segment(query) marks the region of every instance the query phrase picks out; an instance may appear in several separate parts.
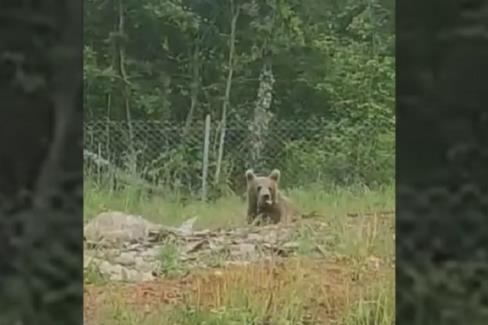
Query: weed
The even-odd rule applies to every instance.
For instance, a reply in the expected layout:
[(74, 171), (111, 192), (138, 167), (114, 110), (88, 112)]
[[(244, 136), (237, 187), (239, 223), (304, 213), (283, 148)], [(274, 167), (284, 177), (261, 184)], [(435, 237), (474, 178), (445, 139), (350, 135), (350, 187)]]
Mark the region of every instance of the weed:
[(84, 283), (91, 284), (102, 284), (106, 283), (106, 280), (102, 273), (99, 270), (97, 266), (93, 264), (89, 264), (84, 270)]
[[(394, 255), (393, 216), (374, 212), (394, 210), (393, 187), (386, 187), (377, 191), (372, 191), (366, 188), (332, 188), (328, 190), (317, 187), (309, 189), (297, 188), (286, 192), (304, 213), (316, 211), (319, 216), (316, 223), (301, 222), (295, 240), (298, 250), (297, 256), (285, 260), (277, 259), (270, 262), (244, 265), (224, 266), (229, 258), (225, 252), (217, 252), (205, 263), (218, 269), (192, 274), (190, 286), (180, 289), (181, 297), (176, 305), (168, 305), (156, 297), (135, 297), (128, 303), (126, 297), (138, 291), (132, 288), (124, 295), (114, 295), (109, 298), (112, 302), (100, 316), (100, 323), (128, 325), (137, 324), (159, 325), (188, 324), (304, 324), (391, 325), (394, 318), (394, 270), (389, 263)], [(145, 216), (153, 221), (168, 225), (177, 225), (192, 216), (198, 216), (196, 228), (237, 227), (245, 224), (245, 202), (238, 196), (223, 197), (212, 203), (204, 203), (196, 201), (183, 202), (170, 195), (150, 196), (129, 188), (116, 192), (110, 191), (94, 183), (86, 182), (85, 216), (86, 220), (105, 209), (118, 210)], [(167, 242), (159, 253), (162, 274), (174, 276), (166, 279), (178, 281), (177, 275), (185, 270), (175, 243)], [(168, 284), (164, 283), (159, 290), (156, 282), (151, 292), (166, 291)], [(356, 217), (347, 217), (350, 212), (356, 213)], [(94, 277), (96, 282), (96, 272), (86, 277)]]
[(180, 254), (177, 247), (174, 243), (168, 242), (162, 246), (159, 252), (158, 257), (160, 264), (160, 269), (161, 273), (167, 276), (173, 276), (178, 274), (183, 271), (183, 267), (180, 262)]

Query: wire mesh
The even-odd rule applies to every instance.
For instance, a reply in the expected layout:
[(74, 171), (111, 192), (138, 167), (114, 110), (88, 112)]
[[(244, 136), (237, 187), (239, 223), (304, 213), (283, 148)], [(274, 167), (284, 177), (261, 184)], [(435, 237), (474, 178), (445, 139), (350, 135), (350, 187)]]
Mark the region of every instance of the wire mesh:
[[(143, 176), (157, 182), (167, 184), (177, 184), (189, 188), (200, 188), (202, 174), (205, 131), (204, 121), (197, 121), (185, 128), (185, 124), (172, 121), (139, 120), (130, 122), (101, 120), (84, 122), (85, 133), (84, 144), (86, 153), (99, 157), (111, 165), (121, 169), (137, 170)], [(244, 182), (244, 171), (248, 168), (252, 168), (259, 174), (266, 174), (275, 168), (283, 169), (283, 184), (305, 185), (305, 183), (318, 180), (323, 170), (317, 167), (320, 161), (314, 166), (301, 161), (302, 153), (307, 149), (300, 147), (299, 143), (318, 141), (326, 128), (323, 120), (283, 120), (271, 122), (263, 139), (263, 149), (258, 160), (252, 159), (253, 128), (248, 121), (229, 121), (226, 125), (224, 141), (224, 152), (219, 180), (227, 183), (231, 189), (242, 187)], [(219, 121), (212, 121), (210, 130), (208, 175), (211, 183), (216, 180), (215, 175), (218, 152), (220, 143), (221, 127)], [(93, 159), (85, 160), (85, 168), (90, 168), (93, 164)]]

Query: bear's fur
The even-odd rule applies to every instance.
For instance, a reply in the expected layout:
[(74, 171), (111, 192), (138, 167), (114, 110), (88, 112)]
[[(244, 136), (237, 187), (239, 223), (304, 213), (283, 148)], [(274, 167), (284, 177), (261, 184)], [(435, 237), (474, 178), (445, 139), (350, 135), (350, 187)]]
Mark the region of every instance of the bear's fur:
[(279, 191), (278, 184), (281, 174), (279, 170), (275, 169), (267, 176), (257, 176), (252, 169), (248, 169), (245, 174), (247, 182), (247, 201), (248, 205), (247, 212), (248, 223), (254, 223), (258, 221), (267, 221), (275, 224), (281, 222), (290, 222), (296, 214), (295, 210), (292, 206), (291, 201)]

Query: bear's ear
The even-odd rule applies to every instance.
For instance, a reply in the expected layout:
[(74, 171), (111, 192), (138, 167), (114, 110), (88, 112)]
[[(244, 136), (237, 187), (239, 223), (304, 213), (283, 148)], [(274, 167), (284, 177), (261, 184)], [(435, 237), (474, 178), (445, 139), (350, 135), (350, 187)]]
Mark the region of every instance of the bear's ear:
[(280, 178), (281, 173), (280, 172), (278, 169), (275, 169), (270, 173), (269, 178), (270, 178), (276, 182), (278, 182)]
[(254, 171), (252, 169), (248, 169), (245, 173), (245, 174), (247, 181), (252, 181), (255, 177)]

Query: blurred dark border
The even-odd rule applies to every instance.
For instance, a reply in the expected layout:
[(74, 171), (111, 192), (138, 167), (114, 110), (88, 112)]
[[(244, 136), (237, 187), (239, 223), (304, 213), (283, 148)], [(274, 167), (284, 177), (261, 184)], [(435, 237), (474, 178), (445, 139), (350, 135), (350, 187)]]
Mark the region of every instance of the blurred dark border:
[(397, 16), (397, 205), (396, 298), (397, 324), (484, 324), (488, 318), (488, 104), (488, 1), (446, 1), (398, 0), (396, 6)]
[(82, 198), (83, 194), (82, 151), (83, 142), (82, 119), (82, 1), (0, 1), (0, 324), (65, 324), (83, 324), (83, 313)]

